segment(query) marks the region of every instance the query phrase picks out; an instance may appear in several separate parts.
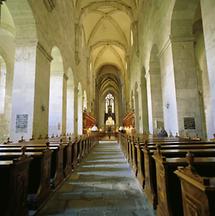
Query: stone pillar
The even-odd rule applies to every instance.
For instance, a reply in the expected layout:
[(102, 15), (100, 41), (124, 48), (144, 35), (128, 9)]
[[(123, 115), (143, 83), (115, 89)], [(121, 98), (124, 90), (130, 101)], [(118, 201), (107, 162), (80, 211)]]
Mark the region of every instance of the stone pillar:
[(209, 83), (209, 92), (210, 90), (209, 97), (209, 102), (207, 106), (207, 111), (208, 115), (207, 122), (207, 132), (208, 138), (212, 138), (214, 133), (215, 133), (215, 111), (214, 113), (215, 107), (215, 56), (214, 58), (215, 50), (215, 42), (214, 38), (215, 32), (215, 22), (214, 24), (215, 16), (215, 2), (214, 0), (210, 0), (204, 1), (206, 0), (201, 0), (202, 19), (203, 23), (203, 29), (205, 42), (205, 46), (207, 62), (208, 69)]
[(128, 112), (130, 111), (129, 100), (130, 102), (130, 82), (131, 78), (130, 69), (130, 59), (129, 55), (126, 55), (125, 60), (126, 58), (126, 66), (124, 74), (124, 85), (122, 86), (123, 90), (122, 95), (122, 101), (123, 99), (122, 103), (126, 103), (122, 106), (125, 106), (123, 111), (124, 111), (123, 113), (124, 115)]
[(35, 137), (39, 137), (41, 134), (44, 138), (48, 133), (49, 109), (49, 98), (50, 76), (50, 63), (52, 60), (52, 58), (42, 45), (38, 42), (37, 49), (37, 57), (35, 85), (35, 96), (34, 100), (33, 127), (33, 133), (32, 133)]
[(11, 128), (10, 135), (12, 140), (17, 141), (22, 136), (27, 139), (32, 136), (33, 126), (34, 107), (35, 85), (36, 63), (37, 43), (38, 42), (34, 41), (30, 43), (25, 42), (21, 42), (17, 43), (15, 55), (14, 76), (12, 98), (12, 109)]
[[(116, 119), (115, 122), (116, 130), (118, 130), (120, 123), (120, 107), (121, 109), (120, 104), (121, 106), (120, 102), (120, 98), (115, 95), (115, 106), (114, 104), (115, 108), (115, 115)], [(103, 111), (104, 114), (104, 110), (106, 109), (101, 110)], [(105, 104), (104, 101), (103, 104)]]
[[(178, 116), (178, 120), (179, 128), (180, 132), (184, 133), (185, 131), (194, 136), (197, 132), (201, 137), (202, 133), (202, 122), (200, 108), (200, 104), (198, 91), (197, 80), (197, 75), (195, 63), (194, 46), (194, 41), (192, 37), (176, 37), (171, 39), (174, 67), (175, 84), (176, 92), (176, 96)], [(195, 130), (190, 124), (191, 128), (186, 128), (185, 122), (185, 118), (193, 118), (195, 122)]]
[(54, 59), (51, 65), (50, 84), (50, 89), (49, 108), (49, 135), (55, 134), (53, 135), (58, 135), (62, 134), (62, 121), (63, 117), (62, 113), (63, 109), (63, 73), (64, 75), (62, 64), (58, 62)]
[[(178, 126), (178, 115), (177, 111), (176, 94), (175, 84), (174, 69), (173, 62), (172, 49), (171, 44), (169, 39), (166, 44), (165, 44), (160, 52), (159, 56), (160, 60), (161, 78), (162, 93), (163, 105), (164, 126), (167, 132), (172, 132), (175, 136), (175, 133), (179, 131)], [(150, 112), (150, 110), (147, 111)]]
[(152, 135), (153, 133), (153, 123), (152, 108), (152, 100), (151, 89), (150, 74), (148, 73), (147, 72), (145, 76), (146, 78), (147, 97), (148, 100), (147, 101), (148, 117), (148, 123), (149, 131)]
[[(71, 80), (70, 81), (69, 83), (67, 80), (67, 113), (66, 117), (67, 127), (66, 129), (67, 133), (72, 133), (73, 135), (74, 131), (74, 121), (75, 123), (74, 114), (74, 85), (73, 81), (71, 84)], [(71, 78), (69, 78), (70, 80)]]
[(79, 29), (81, 29), (79, 23), (76, 23), (75, 26), (75, 61), (77, 65), (80, 63), (79, 51), (80, 41), (81, 30)]
[(62, 110), (62, 134), (65, 134), (66, 133), (67, 121), (67, 83), (68, 77), (64, 72), (63, 79), (63, 96), (62, 103), (63, 101)]
[(82, 90), (81, 93), (79, 91), (78, 100), (78, 135), (82, 135), (83, 133), (83, 96), (82, 92), (83, 94)]
[(140, 121), (139, 120), (140, 115), (139, 112), (139, 96), (138, 91), (138, 87), (136, 84), (134, 92), (135, 111), (135, 128), (137, 133), (140, 133), (140, 129), (139, 124)]
[[(160, 71), (155, 73), (154, 72), (152, 68), (150, 68), (150, 73), (149, 71), (150, 76), (151, 92), (152, 113), (152, 118), (153, 132), (161, 126), (162, 126), (163, 122), (163, 106), (162, 95), (161, 82), (161, 78)], [(160, 126), (159, 124), (160, 121)]]
[(138, 21), (134, 21), (131, 26), (133, 38), (133, 44), (135, 51), (136, 55), (139, 56), (139, 45), (138, 30)]
[(143, 132), (149, 132), (148, 120), (148, 116), (147, 99), (147, 92), (146, 85), (145, 72), (146, 71), (142, 72), (141, 77), (141, 83), (140, 87), (141, 91), (141, 100), (142, 114), (142, 118)]
[(75, 85), (74, 90), (74, 135), (76, 136), (78, 133), (78, 89)]

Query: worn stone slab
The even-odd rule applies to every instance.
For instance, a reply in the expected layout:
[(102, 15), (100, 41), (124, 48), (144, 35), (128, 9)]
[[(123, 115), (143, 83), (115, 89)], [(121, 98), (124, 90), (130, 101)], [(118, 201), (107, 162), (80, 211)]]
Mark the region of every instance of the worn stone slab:
[(115, 142), (100, 142), (80, 165), (77, 169), (68, 179), (56, 193), (53, 197), (41, 211), (38, 215), (72, 215), (77, 216), (110, 216), (139, 216), (137, 215), (151, 216), (155, 215), (152, 209), (148, 204), (144, 194), (134, 176), (120, 149), (119, 145)]

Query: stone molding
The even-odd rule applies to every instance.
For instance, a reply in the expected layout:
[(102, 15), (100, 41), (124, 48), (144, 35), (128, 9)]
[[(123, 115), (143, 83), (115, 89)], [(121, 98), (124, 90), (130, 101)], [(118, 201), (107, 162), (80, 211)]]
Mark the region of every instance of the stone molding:
[(175, 36), (172, 36), (170, 35), (166, 42), (165, 42), (161, 48), (159, 53), (158, 55), (159, 59), (165, 52), (171, 44), (179, 42), (194, 42), (195, 38), (192, 36), (177, 36), (179, 37)]
[(37, 47), (38, 49), (49, 62), (50, 62), (54, 59), (52, 57), (41, 44), (41, 43), (38, 42)]
[(63, 77), (66, 81), (69, 79), (67, 75), (67, 74), (66, 75), (64, 72)]
[(170, 34), (170, 39), (172, 43), (175, 42), (192, 42), (196, 39), (195, 38), (194, 36), (171, 36)]
[(171, 44), (171, 41), (169, 37), (167, 40), (163, 45), (158, 53), (158, 56), (159, 58), (164, 54)]
[(49, 12), (52, 12), (53, 8), (54, 9), (56, 5), (56, 0), (43, 0), (44, 3), (46, 7)]
[(109, 1), (93, 2), (88, 4), (88, 5), (83, 8), (81, 8), (81, 11), (79, 15), (79, 20), (81, 20), (82, 16), (84, 16), (85, 13), (90, 13), (88, 12), (94, 11), (98, 8), (102, 6), (110, 6), (122, 11), (123, 11), (132, 19), (130, 20), (134, 20), (134, 15), (131, 7), (127, 5), (124, 3), (116, 1), (111, 0)]

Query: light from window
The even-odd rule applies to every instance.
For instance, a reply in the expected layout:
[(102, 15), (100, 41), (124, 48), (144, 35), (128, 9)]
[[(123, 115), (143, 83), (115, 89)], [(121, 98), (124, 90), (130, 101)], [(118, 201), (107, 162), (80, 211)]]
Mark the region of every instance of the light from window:
[(5, 100), (6, 84), (6, 65), (4, 60), (0, 55), (0, 113), (3, 114), (4, 112), (5, 104)]

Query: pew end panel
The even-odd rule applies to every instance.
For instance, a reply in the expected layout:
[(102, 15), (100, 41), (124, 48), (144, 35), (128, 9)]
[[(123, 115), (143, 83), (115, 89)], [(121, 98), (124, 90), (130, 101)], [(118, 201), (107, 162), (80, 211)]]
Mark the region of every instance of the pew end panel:
[[(180, 167), (174, 173), (179, 177), (181, 184), (182, 197), (184, 216), (188, 215), (209, 216), (214, 216), (215, 214), (215, 177), (204, 177), (195, 172), (189, 167)], [(215, 173), (212, 174), (215, 176)]]
[(34, 159), (30, 165), (29, 176), (30, 184), (28, 190), (28, 203), (29, 209), (35, 209), (39, 207), (46, 199), (50, 193), (51, 187), (50, 181), (51, 171), (51, 160), (52, 154), (53, 152), (49, 149), (47, 149), (43, 151), (41, 155), (35, 156)]
[(144, 159), (145, 177), (145, 181), (144, 190), (149, 201), (152, 204), (154, 209), (158, 208), (157, 207), (157, 186), (156, 181), (155, 162), (153, 158), (152, 157), (152, 152), (146, 147), (145, 146), (142, 150), (144, 154)]
[(29, 181), (28, 174), (29, 166), (32, 159), (31, 157), (28, 157), (24, 155), (15, 159), (9, 164), (8, 161), (3, 162), (1, 159), (0, 163), (0, 170), (1, 174), (0, 183), (0, 203), (1, 215), (24, 215), (22, 216), (28, 215), (27, 202), (27, 193)]

